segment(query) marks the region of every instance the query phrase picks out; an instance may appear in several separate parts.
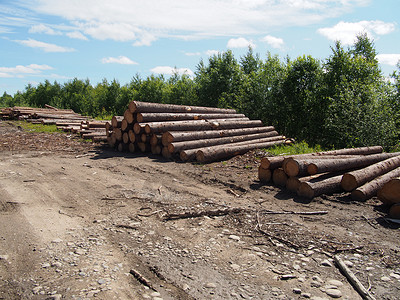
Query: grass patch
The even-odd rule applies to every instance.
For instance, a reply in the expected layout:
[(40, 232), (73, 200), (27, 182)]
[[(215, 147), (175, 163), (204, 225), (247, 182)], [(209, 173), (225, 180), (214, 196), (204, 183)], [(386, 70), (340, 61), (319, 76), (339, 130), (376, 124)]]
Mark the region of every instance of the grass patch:
[(29, 122), (23, 121), (17, 121), (15, 122), (16, 126), (20, 126), (24, 131), (36, 132), (51, 133), (57, 132), (61, 132), (62, 131), (58, 130), (56, 125), (49, 125), (37, 124), (33, 124)]
[(274, 156), (281, 155), (291, 155), (309, 153), (318, 152), (322, 151), (320, 146), (318, 144), (314, 147), (309, 146), (306, 142), (302, 141), (304, 142), (295, 143), (288, 145), (278, 145), (264, 150)]

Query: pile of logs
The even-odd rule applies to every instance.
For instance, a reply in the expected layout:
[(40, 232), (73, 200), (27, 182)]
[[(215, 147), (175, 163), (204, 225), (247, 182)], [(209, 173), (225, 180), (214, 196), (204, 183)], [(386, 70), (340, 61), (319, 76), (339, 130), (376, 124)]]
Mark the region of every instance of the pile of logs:
[(33, 124), (56, 125), (58, 129), (67, 132), (80, 134), (81, 137), (85, 139), (92, 139), (93, 142), (107, 141), (107, 133), (105, 129), (107, 121), (96, 121), (76, 113), (70, 109), (59, 109), (48, 105), (44, 108), (16, 107), (4, 108), (0, 110), (0, 115), (2, 119), (15, 120), (24, 120)]
[[(315, 153), (287, 156), (266, 157), (262, 159), (258, 170), (259, 180), (263, 182), (268, 182), (272, 180), (275, 185), (286, 188), (302, 197), (312, 198), (324, 194), (332, 194), (338, 192), (350, 192), (353, 200), (365, 201), (377, 195), (384, 203), (391, 204), (400, 203), (400, 152), (392, 153), (383, 153), (382, 146), (367, 147), (344, 149)], [(399, 214), (400, 206), (393, 208)]]
[(237, 114), (235, 110), (231, 109), (164, 104), (132, 101), (123, 116), (114, 116), (106, 129), (110, 146), (114, 147), (121, 151), (134, 151), (149, 152), (156, 154), (162, 154), (165, 158), (178, 157), (184, 161), (196, 160), (200, 162), (209, 162), (228, 158), (258, 148), (265, 148), (286, 142), (286, 138), (278, 134), (272, 126), (265, 127), (260, 120), (251, 120), (242, 114)]

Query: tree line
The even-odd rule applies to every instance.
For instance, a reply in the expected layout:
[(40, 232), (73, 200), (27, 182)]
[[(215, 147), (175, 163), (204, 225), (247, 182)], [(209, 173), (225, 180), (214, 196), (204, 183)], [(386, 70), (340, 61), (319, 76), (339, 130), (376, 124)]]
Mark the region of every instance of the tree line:
[(400, 63), (389, 81), (383, 74), (379, 66), (373, 42), (365, 35), (359, 35), (355, 43), (346, 49), (338, 41), (331, 48), (331, 55), (323, 61), (304, 55), (293, 60), (289, 58), (282, 59), (268, 52), (264, 60), (250, 48), (246, 54), (237, 60), (230, 50), (210, 57), (206, 63), (202, 60), (198, 63), (194, 78), (176, 73), (169, 77), (151, 75), (144, 79), (136, 74), (127, 85), (122, 85), (115, 79), (109, 82), (105, 79), (93, 86), (88, 79), (82, 80), (75, 78), (63, 84), (46, 81), (35, 86), (29, 85), (12, 96), (4, 93), (0, 100), (0, 106), (24, 105), (42, 107), (46, 104), (61, 108), (70, 108), (79, 113), (94, 117), (106, 117), (123, 114), (131, 100), (177, 104), (233, 108), (253, 119), (259, 119), (268, 125), (273, 125), (282, 134), (314, 145), (318, 144), (325, 148), (336, 148), (381, 145), (387, 150), (399, 149), (400, 123)]

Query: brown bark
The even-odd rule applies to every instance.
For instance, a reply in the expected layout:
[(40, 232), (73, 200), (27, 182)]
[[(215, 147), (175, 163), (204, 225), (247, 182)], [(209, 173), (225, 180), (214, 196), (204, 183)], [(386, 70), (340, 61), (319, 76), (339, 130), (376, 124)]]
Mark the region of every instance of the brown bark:
[(42, 113), (34, 113), (33, 116), (33, 118), (37, 118), (56, 119), (74, 119), (79, 120), (77, 119), (86, 120), (87, 118), (87, 117), (79, 115), (80, 114), (58, 114), (54, 113), (52, 114)]
[(274, 170), (273, 169), (272, 178), (272, 179), (275, 185), (282, 187), (284, 187), (286, 184), (288, 177), (282, 168), (278, 168)]
[(356, 200), (363, 201), (367, 200), (376, 195), (378, 191), (379, 190), (388, 182), (392, 179), (396, 177), (400, 176), (400, 167), (397, 168), (380, 176), (378, 177), (377, 177), (361, 186), (354, 190), (351, 195), (352, 195), (352, 199)]
[(228, 129), (252, 127), (262, 126), (262, 121), (258, 120), (250, 120), (247, 118), (240, 118), (236, 119), (222, 119), (181, 121), (163, 122), (137, 123), (138, 124), (145, 124), (145, 131), (147, 134), (156, 133), (163, 133), (169, 131), (179, 131), (202, 130), (209, 130)]
[(93, 136), (92, 139), (93, 142), (103, 142), (108, 141), (107, 136), (103, 135), (104, 136)]
[(222, 114), (212, 113), (208, 114), (190, 113), (137, 113), (137, 122), (151, 122), (168, 121), (191, 120), (219, 119), (234, 118), (242, 118), (247, 117), (243, 114)]
[(86, 125), (90, 128), (105, 128), (108, 121), (86, 121)]
[(210, 139), (204, 139), (191, 141), (187, 141), (172, 143), (168, 145), (168, 149), (171, 153), (175, 153), (179, 152), (183, 150), (218, 145), (234, 143), (243, 141), (247, 141), (276, 136), (278, 136), (278, 132), (274, 131), (270, 131), (272, 132), (260, 133), (256, 134), (246, 135), (231, 137), (225, 137)]
[(395, 156), (399, 156), (400, 152), (395, 153), (384, 153), (369, 155), (361, 157), (353, 158), (341, 159), (341, 158), (326, 160), (321, 160), (310, 163), (307, 168), (308, 173), (311, 175), (319, 173), (339, 171), (347, 170), (357, 168), (361, 168)]
[(143, 113), (147, 112), (154, 113), (215, 113), (230, 114), (234, 114), (237, 112), (233, 109), (227, 109), (207, 107), (189, 106), (167, 104), (153, 103), (147, 102), (133, 101), (129, 103), (129, 110), (133, 113)]
[(385, 183), (382, 188), (378, 191), (377, 195), (379, 200), (381, 200), (384, 204), (389, 205), (395, 204), (396, 203), (400, 203), (400, 177), (398, 176), (394, 176), (397, 178), (392, 178), (389, 182)]
[(270, 181), (272, 176), (272, 173), (270, 169), (265, 169), (260, 166), (259, 165), (258, 171), (258, 175), (259, 181), (266, 183)]
[(111, 124), (113, 128), (116, 128), (121, 126), (121, 123), (123, 119), (123, 116), (113, 116), (111, 120)]
[(215, 161), (242, 154), (246, 153), (247, 151), (259, 148), (267, 148), (275, 145), (282, 144), (286, 141), (282, 139), (280, 140), (260, 143), (242, 144), (240, 145), (230, 144), (229, 147), (223, 147), (219, 146), (215, 147), (202, 148), (203, 150), (197, 151), (196, 155), (196, 159), (200, 162), (208, 162)]
[(302, 182), (299, 187), (298, 191), (298, 195), (304, 197), (311, 199), (322, 194), (331, 194), (337, 192), (341, 190), (340, 182), (342, 177), (342, 175), (338, 175), (336, 176), (313, 182)]
[(391, 218), (396, 219), (400, 219), (400, 203), (396, 203), (398, 204), (393, 204), (390, 209), (389, 212), (390, 219)]
[(259, 133), (273, 131), (276, 129), (271, 126), (266, 127), (242, 128), (237, 129), (219, 130), (212, 130), (204, 131), (198, 130), (189, 132), (183, 131), (179, 131), (167, 132), (163, 133), (162, 138), (162, 145), (166, 146), (171, 143), (175, 142), (196, 140), (201, 139), (215, 138), (233, 136), (237, 136), (242, 135)]
[(357, 170), (344, 174), (341, 183), (342, 188), (346, 191), (351, 191), (361, 186), (371, 180), (396, 168), (400, 167), (400, 156), (396, 156), (385, 160), (371, 165), (362, 169)]

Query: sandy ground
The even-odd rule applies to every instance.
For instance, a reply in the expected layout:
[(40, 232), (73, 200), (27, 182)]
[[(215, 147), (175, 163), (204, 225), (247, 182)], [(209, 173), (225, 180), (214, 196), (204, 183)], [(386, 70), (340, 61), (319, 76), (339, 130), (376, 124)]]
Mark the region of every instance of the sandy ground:
[[(254, 152), (222, 162), (203, 165), (164, 160), (159, 157), (136, 154), (122, 154), (102, 146), (95, 145), (61, 133), (51, 134), (25, 132), (11, 123), (2, 121), (0, 125), (0, 299), (288, 299), (362, 299), (335, 265), (333, 256), (338, 255), (376, 299), (400, 299), (400, 227), (385, 220), (387, 210), (376, 198), (364, 203), (352, 202), (347, 195), (323, 196), (310, 201), (302, 199), (271, 185), (261, 185), (257, 179), (257, 169), (262, 152)], [(168, 219), (172, 214), (195, 213), (202, 215), (189, 218)], [(237, 208), (227, 215), (213, 216), (213, 212), (222, 212)], [(307, 215), (301, 212), (326, 212), (325, 214)]]

